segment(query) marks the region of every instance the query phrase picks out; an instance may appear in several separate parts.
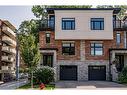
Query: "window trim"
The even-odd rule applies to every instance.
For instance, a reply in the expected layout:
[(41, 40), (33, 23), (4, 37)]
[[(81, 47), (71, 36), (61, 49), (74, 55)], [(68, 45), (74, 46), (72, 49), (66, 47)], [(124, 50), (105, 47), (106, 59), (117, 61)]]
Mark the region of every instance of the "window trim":
[[(68, 42), (64, 43), (66, 42), (62, 43), (62, 55), (71, 55), (75, 55), (75, 43)], [(69, 48), (69, 52), (66, 52), (69, 54), (67, 54), (63, 52), (63, 48)], [(69, 47), (64, 47), (63, 44), (69, 44)], [(71, 48), (74, 48), (73, 54), (71, 52)], [(74, 46), (73, 46), (70, 44), (74, 44)]]
[[(62, 18), (61, 21), (61, 26), (62, 30), (75, 30), (75, 18)], [(74, 21), (74, 29), (71, 25), (71, 28), (69, 29), (64, 28), (63, 25), (63, 19), (73, 19)], [(71, 20), (71, 22), (72, 22), (72, 21)]]
[[(116, 43), (118, 46), (121, 42), (121, 33), (117, 33), (116, 34)], [(118, 34), (120, 35), (120, 43), (117, 42), (118, 41), (117, 38), (118, 40), (117, 35)]]
[[(49, 44), (51, 41), (51, 37), (51, 33), (47, 33), (44, 35), (46, 36), (45, 39), (46, 44)], [(47, 34), (49, 34), (50, 36), (50, 37), (47, 37)], [(49, 38), (49, 42), (47, 42), (47, 38)]]
[[(103, 56), (104, 54), (104, 48), (103, 43), (90, 43), (90, 55), (95, 56)], [(96, 48), (101, 48), (99, 47), (95, 47), (95, 44), (102, 44), (102, 48), (101, 46), (102, 50), (102, 55), (96, 55), (96, 54), (95, 51), (96, 53)], [(94, 49), (94, 53), (93, 55), (91, 51), (92, 47)], [(91, 46), (91, 44), (94, 44), (94, 47)]]
[[(104, 18), (91, 18), (90, 25), (91, 23), (90, 27), (91, 25), (91, 30), (104, 30), (104, 24), (105, 26), (104, 22)], [(100, 29), (95, 29), (95, 26), (93, 29), (92, 25), (92, 22), (101, 22), (99, 23), (103, 22), (103, 27), (101, 29), (101, 23), (100, 25)], [(103, 21), (92, 21), (92, 19), (103, 19)], [(95, 25), (95, 24), (94, 23), (94, 25)]]

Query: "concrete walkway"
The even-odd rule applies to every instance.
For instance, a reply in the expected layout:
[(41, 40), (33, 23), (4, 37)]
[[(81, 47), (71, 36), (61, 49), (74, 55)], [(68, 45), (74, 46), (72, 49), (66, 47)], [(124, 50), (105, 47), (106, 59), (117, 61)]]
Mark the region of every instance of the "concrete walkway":
[(28, 83), (28, 79), (20, 79), (19, 81), (15, 81), (6, 83), (0, 85), (0, 90), (10, 90), (15, 89), (19, 87)]
[(55, 83), (56, 90), (57, 89), (120, 89), (118, 90), (122, 89), (126, 89), (127, 91), (127, 86), (113, 82), (103, 81), (79, 81), (81, 82), (77, 81), (59, 81)]

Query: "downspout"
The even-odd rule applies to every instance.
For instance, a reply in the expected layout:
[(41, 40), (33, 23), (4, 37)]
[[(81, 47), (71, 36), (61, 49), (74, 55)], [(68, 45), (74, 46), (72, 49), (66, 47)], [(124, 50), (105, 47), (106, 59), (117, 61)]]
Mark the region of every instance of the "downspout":
[(111, 63), (110, 52), (111, 50), (109, 48), (109, 81), (112, 81), (112, 77), (111, 70)]
[(126, 35), (126, 31), (124, 31), (124, 48), (127, 48), (127, 45), (126, 40), (127, 42)]

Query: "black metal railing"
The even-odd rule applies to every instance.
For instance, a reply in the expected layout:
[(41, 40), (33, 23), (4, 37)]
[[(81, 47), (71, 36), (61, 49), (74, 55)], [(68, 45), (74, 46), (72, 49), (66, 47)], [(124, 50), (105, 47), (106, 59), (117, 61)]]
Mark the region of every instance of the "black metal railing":
[(113, 23), (113, 28), (116, 29), (121, 29), (119, 28), (123, 29), (127, 29), (127, 20), (122, 21), (124, 20), (114, 20)]
[(55, 21), (54, 20), (44, 19), (46, 20), (42, 20), (40, 24), (40, 29), (43, 30), (48, 30), (46, 29), (54, 30), (55, 28)]

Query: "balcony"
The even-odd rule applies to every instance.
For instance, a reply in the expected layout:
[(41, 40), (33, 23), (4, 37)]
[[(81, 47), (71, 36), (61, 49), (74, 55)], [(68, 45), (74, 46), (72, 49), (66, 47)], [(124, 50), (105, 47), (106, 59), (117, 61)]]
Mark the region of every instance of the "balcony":
[(124, 20), (116, 20), (114, 21), (113, 22), (113, 26), (114, 30), (127, 30), (127, 20), (122, 21)]
[(8, 70), (9, 69), (8, 66), (2, 66), (1, 69), (4, 70)]
[(40, 30), (45, 31), (50, 30), (48, 31), (53, 31), (55, 28), (55, 22), (56, 21), (52, 20), (44, 19), (46, 20), (42, 20), (40, 26)]
[(13, 62), (14, 60), (14, 58), (10, 56), (2, 56), (2, 61), (7, 62)]
[(13, 40), (7, 36), (3, 36), (2, 39), (2, 41), (7, 43), (12, 46), (14, 46), (12, 45), (16, 46), (16, 41)]
[(3, 26), (2, 31), (8, 35), (11, 36), (16, 37), (16, 35), (13, 30), (6, 26)]
[(11, 53), (16, 54), (16, 50), (11, 48), (7, 46), (2, 46), (2, 51), (9, 53)]

